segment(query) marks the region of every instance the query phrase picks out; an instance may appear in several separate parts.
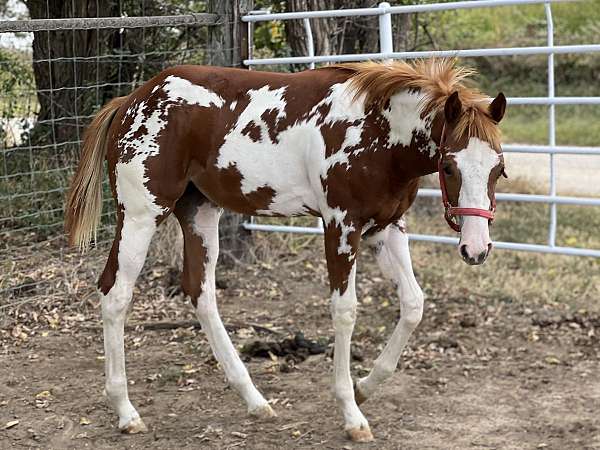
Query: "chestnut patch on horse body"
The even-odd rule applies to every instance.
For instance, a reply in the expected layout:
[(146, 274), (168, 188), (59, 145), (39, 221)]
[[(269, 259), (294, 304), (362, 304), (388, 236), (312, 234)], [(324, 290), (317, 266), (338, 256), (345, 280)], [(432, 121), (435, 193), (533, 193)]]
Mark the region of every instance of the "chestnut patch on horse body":
[(203, 237), (196, 232), (196, 216), (201, 206), (206, 203), (206, 199), (194, 186), (188, 186), (185, 194), (178, 200), (174, 209), (174, 213), (180, 224), (183, 232), (185, 245), (184, 248), (184, 259), (181, 283), (183, 292), (190, 297), (192, 303), (196, 308), (198, 299), (202, 293), (206, 267), (209, 262), (209, 251)]
[(248, 136), (253, 142), (259, 142), (261, 139), (261, 129), (254, 121), (250, 121), (244, 128), (241, 132), (244, 136)]
[(115, 233), (115, 237), (104, 269), (98, 281), (97, 287), (103, 295), (107, 295), (114, 284), (116, 280), (116, 275), (119, 265), (118, 261), (119, 247), (121, 240), (121, 234), (123, 223), (123, 207), (121, 204), (117, 204), (117, 223)]

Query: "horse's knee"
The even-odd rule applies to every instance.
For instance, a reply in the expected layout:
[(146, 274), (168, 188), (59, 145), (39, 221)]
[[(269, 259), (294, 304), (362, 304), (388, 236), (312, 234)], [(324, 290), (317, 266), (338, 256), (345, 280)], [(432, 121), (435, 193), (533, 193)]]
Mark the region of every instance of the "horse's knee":
[(422, 318), (423, 313), (424, 295), (420, 289), (409, 296), (401, 300), (401, 319), (406, 325), (408, 327), (412, 329), (416, 328), (419, 324)]
[(343, 328), (352, 328), (356, 322), (357, 308), (357, 301), (356, 297), (348, 292), (340, 295), (334, 292), (332, 300), (331, 311), (333, 323), (336, 329)]

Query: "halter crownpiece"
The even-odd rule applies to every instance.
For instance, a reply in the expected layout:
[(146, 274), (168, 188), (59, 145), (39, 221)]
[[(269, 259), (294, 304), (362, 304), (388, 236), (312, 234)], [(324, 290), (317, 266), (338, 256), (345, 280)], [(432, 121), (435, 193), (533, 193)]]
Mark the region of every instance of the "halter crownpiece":
[(444, 123), (440, 139), (439, 150), (440, 156), (438, 162), (438, 171), (442, 200), (445, 210), (444, 217), (451, 229), (457, 232), (461, 232), (461, 224), (455, 221), (453, 217), (466, 216), (474, 216), (486, 218), (490, 224), (493, 222), (496, 208), (495, 194), (492, 198), (491, 201), (490, 209), (486, 209), (462, 207), (456, 207), (451, 205), (448, 196), (445, 178), (442, 165), (443, 155), (443, 151), (445, 146), (446, 130), (446, 124)]

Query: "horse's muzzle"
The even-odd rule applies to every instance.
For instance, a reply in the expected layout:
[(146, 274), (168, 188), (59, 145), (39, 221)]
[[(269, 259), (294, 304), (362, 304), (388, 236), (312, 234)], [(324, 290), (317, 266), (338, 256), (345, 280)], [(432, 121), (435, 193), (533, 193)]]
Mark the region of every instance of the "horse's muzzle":
[(491, 252), (492, 247), (492, 243), (489, 243), (487, 249), (475, 255), (471, 254), (468, 248), (467, 244), (460, 244), (459, 248), (459, 252), (466, 263), (470, 265), (479, 265), (483, 264)]

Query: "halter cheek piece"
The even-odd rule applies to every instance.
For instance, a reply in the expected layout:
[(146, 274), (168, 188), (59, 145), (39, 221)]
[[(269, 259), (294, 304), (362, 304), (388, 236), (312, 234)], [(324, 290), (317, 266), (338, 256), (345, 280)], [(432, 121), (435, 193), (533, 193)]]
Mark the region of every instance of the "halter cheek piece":
[(442, 165), (443, 153), (445, 145), (446, 136), (445, 132), (446, 128), (444, 123), (440, 140), (439, 149), (440, 157), (438, 161), (438, 172), (443, 203), (445, 210), (444, 217), (449, 225), (454, 231), (459, 232), (461, 231), (461, 227), (460, 223), (455, 221), (453, 217), (466, 216), (474, 216), (487, 218), (490, 224), (493, 222), (496, 208), (496, 202), (495, 195), (492, 197), (490, 209), (468, 208), (464, 208), (452, 206), (449, 201), (444, 173)]

